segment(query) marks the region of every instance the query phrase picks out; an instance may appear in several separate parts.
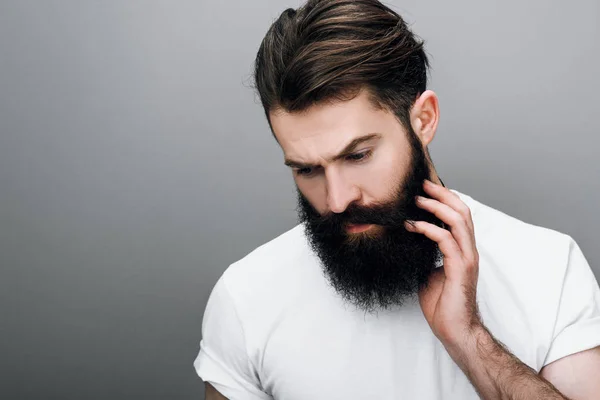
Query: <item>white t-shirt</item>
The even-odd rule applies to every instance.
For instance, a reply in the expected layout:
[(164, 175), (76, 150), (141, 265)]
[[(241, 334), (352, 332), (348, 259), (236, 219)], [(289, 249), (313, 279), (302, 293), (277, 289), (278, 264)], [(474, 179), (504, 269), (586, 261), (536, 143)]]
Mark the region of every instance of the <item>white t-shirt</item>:
[[(228, 267), (212, 290), (204, 315), (199, 353), (194, 363), (197, 374), (230, 400), (247, 399), (307, 400), (364, 399), (479, 399), (474, 388), (431, 331), (414, 296), (413, 301), (395, 309), (369, 314), (347, 305), (327, 282), (317, 257), (310, 248), (304, 234), (304, 225), (299, 224)], [(480, 260), (477, 299), (483, 322), (493, 335), (502, 342), (523, 362), (539, 372), (543, 366), (562, 357), (600, 345), (600, 289), (587, 261), (575, 241), (568, 235), (521, 221), (483, 204), (453, 189), (469, 207), (474, 221), (476, 242)]]

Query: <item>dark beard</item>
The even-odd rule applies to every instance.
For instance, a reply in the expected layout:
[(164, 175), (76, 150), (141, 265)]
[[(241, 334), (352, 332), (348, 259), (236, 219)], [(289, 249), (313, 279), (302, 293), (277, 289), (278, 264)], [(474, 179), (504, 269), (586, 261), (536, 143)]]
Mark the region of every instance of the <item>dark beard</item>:
[[(407, 231), (403, 224), (405, 220), (424, 221), (443, 227), (442, 221), (430, 213), (416, 206), (414, 199), (416, 195), (429, 197), (422, 189), (423, 180), (431, 178), (421, 143), (413, 131), (409, 132), (412, 154), (410, 167), (407, 176), (398, 186), (394, 199), (390, 202), (371, 205), (365, 207), (352, 203), (341, 214), (331, 213), (321, 216), (304, 196), (297, 187), (299, 221), (305, 224), (305, 230), (310, 246), (320, 259), (327, 279), (344, 300), (367, 312), (372, 312), (379, 308), (386, 309), (392, 306), (401, 306), (405, 300), (424, 288), (439, 256), (437, 243), (422, 234)], [(378, 224), (366, 232), (350, 234), (345, 231), (347, 223), (358, 224)]]

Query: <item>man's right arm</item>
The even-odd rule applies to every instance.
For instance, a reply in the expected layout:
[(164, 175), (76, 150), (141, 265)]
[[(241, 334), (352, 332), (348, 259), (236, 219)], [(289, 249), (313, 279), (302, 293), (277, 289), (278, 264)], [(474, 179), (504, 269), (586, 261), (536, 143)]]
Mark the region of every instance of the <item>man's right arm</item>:
[(205, 383), (205, 400), (229, 400), (225, 397), (214, 388), (210, 383), (206, 382)]

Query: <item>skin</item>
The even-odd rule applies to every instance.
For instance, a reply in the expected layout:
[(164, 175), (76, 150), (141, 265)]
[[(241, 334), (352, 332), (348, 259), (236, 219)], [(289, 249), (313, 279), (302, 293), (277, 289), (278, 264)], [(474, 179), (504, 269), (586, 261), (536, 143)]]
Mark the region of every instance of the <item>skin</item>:
[(205, 383), (205, 400), (229, 400), (225, 397), (213, 387), (210, 383), (206, 382)]
[[(596, 379), (600, 366), (600, 347), (567, 356), (544, 367), (538, 374), (511, 354), (486, 328), (480, 318), (476, 303), (477, 280), (479, 268), (479, 258), (475, 241), (473, 222), (469, 208), (457, 195), (441, 185), (435, 169), (430, 165), (432, 182), (424, 182), (424, 190), (432, 198), (416, 201), (418, 205), (441, 219), (450, 229), (446, 230), (424, 221), (404, 224), (406, 229), (417, 234), (421, 234), (436, 242), (444, 255), (444, 266), (431, 276), (428, 288), (419, 293), (420, 306), (431, 329), (444, 345), (449, 354), (466, 375), (483, 399), (595, 399), (600, 391), (600, 380)], [(409, 146), (402, 126), (390, 111), (373, 108), (364, 91), (352, 100), (330, 104), (316, 105), (301, 113), (289, 113), (279, 110), (270, 114), (273, 129), (286, 158), (315, 166), (310, 177), (298, 174), (299, 168), (294, 166), (294, 179), (298, 187), (319, 213), (331, 212), (341, 213), (351, 203), (355, 201), (365, 204), (381, 199), (390, 199), (390, 189), (408, 167), (407, 154)], [(439, 119), (438, 99), (433, 91), (425, 91), (415, 102), (410, 112), (410, 123), (425, 149), (431, 143), (435, 135)], [(366, 162), (358, 163), (348, 158), (329, 160), (355, 137), (374, 132), (382, 133), (381, 139), (363, 143), (355, 149), (354, 154), (371, 149), (374, 153)], [(207, 382), (206, 400), (225, 399)], [(375, 173), (380, 179), (370, 179)]]
[[(345, 102), (313, 107), (302, 113), (287, 113), (279, 110), (271, 114), (271, 123), (277, 139), (284, 152), (286, 158), (309, 164), (318, 164), (311, 177), (297, 175), (299, 169), (292, 167), (295, 183), (316, 210), (323, 214), (328, 211), (340, 213), (353, 201), (368, 204), (380, 199), (390, 200), (393, 194), (390, 188), (395, 188), (399, 179), (408, 168), (410, 147), (403, 128), (393, 114), (387, 111), (374, 109), (367, 98), (367, 94), (363, 92), (352, 100)], [(368, 133), (382, 133), (382, 138), (361, 144), (355, 150), (355, 154), (370, 150), (374, 151), (373, 157), (364, 163), (357, 163), (346, 160), (328, 161), (330, 157), (339, 153), (351, 139)], [(423, 107), (423, 118), (415, 121), (420, 127), (425, 119), (430, 123), (431, 132), (423, 131), (424, 139), (430, 141), (437, 126), (437, 96), (421, 96), (427, 107)], [(431, 176), (435, 182), (440, 183), (434, 169)], [(377, 180), (371, 178), (377, 176)]]

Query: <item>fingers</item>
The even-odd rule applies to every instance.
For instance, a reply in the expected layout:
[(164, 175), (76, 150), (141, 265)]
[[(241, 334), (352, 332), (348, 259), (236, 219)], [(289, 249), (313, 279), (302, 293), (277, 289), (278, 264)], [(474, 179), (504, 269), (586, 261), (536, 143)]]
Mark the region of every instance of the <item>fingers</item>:
[(461, 215), (471, 230), (474, 231), (470, 208), (461, 200), (459, 196), (445, 187), (436, 184), (428, 180), (425, 179), (423, 187), (426, 193), (435, 199), (447, 205)]
[(444, 272), (449, 280), (461, 280), (461, 267), (464, 260), (462, 252), (451, 232), (428, 222), (422, 221), (414, 221), (413, 224), (405, 223), (405, 227), (409, 231), (423, 234), (430, 239), (436, 242), (440, 250), (444, 256)]
[[(424, 185), (425, 192), (432, 198), (417, 197), (416, 203), (419, 207), (432, 213), (450, 227), (450, 231), (424, 221), (417, 221), (405, 224), (406, 229), (410, 231), (423, 234), (437, 243), (445, 258), (444, 269), (449, 279), (458, 278), (464, 273), (464, 269), (477, 268), (478, 264), (478, 255), (476, 247), (473, 222), (469, 207), (454, 193), (446, 188), (426, 180)], [(454, 272), (453, 268), (460, 268)]]
[(465, 220), (463, 216), (449, 206), (434, 199), (431, 199), (418, 196), (416, 203), (419, 207), (430, 212), (440, 219), (448, 226), (462, 253), (467, 257), (472, 257), (472, 234), (469, 225)]

